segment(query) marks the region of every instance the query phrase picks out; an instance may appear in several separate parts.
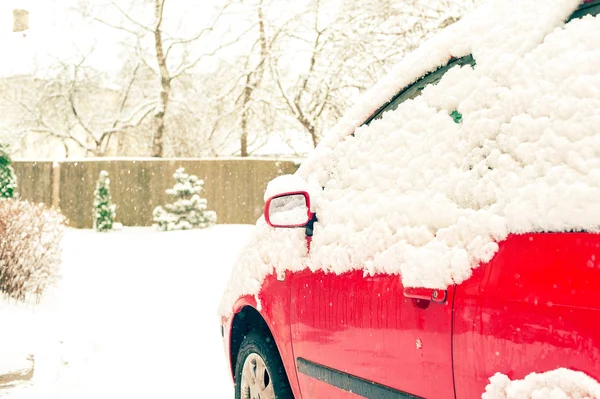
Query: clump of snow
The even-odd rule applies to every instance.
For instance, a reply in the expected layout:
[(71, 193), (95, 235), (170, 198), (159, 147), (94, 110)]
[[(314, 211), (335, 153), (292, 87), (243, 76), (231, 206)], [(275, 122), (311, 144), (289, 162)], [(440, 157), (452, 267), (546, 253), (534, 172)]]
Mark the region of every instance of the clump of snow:
[(283, 175), (276, 178), (269, 182), (265, 191), (264, 198), (265, 202), (270, 198), (275, 196), (292, 192), (309, 191), (309, 187), (305, 180), (301, 177), (296, 175)]
[[(243, 294), (258, 294), (265, 272), (277, 268), (297, 268), (297, 264), (338, 273), (359, 269), (369, 274), (384, 273), (401, 274), (404, 286), (442, 288), (465, 281), (479, 263), (489, 261), (498, 249), (497, 243), (511, 233), (582, 230), (600, 232), (600, 69), (600, 42), (589, 39), (600, 34), (600, 18), (590, 16), (564, 23), (579, 4), (579, 0), (493, 0), (445, 30), (411, 54), (373, 88), (340, 121), (303, 164), (295, 176), (324, 189), (311, 207), (317, 214), (310, 256), (302, 254), (282, 265), (278, 253), (305, 247), (302, 242), (289, 242), (291, 232), (258, 227), (252, 246), (241, 256), (221, 312), (230, 313), (228, 306)], [(422, 94), (366, 126), (359, 126), (376, 110), (403, 88), (427, 73), (447, 64), (450, 58), (472, 55), (477, 65), (451, 68), (436, 86), (427, 86)], [(456, 110), (463, 116), (459, 124), (450, 115)], [(241, 279), (253, 279), (253, 284), (243, 283)]]
[[(299, 271), (305, 267), (307, 248), (304, 229), (274, 229), (268, 226), (261, 216), (245, 248), (240, 254), (228, 283), (219, 309), (222, 315), (230, 314), (233, 306), (240, 295), (248, 294), (257, 296), (257, 303), (260, 303), (258, 296), (262, 283), (266, 277), (274, 273), (280, 273), (286, 270)], [(270, 240), (271, 245), (264, 245), (264, 240)], [(255, 248), (249, 251), (248, 248)]]
[(532, 373), (521, 380), (515, 380), (511, 381), (506, 375), (499, 373), (490, 378), (490, 383), (486, 388), (486, 392), (482, 395), (482, 399), (596, 399), (600, 398), (600, 384), (592, 378), (581, 372), (562, 368), (542, 373)]

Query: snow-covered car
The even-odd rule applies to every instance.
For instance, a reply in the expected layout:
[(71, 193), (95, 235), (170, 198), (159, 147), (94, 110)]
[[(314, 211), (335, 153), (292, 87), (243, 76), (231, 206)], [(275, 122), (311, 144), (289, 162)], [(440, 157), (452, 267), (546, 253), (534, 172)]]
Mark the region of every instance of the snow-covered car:
[(267, 187), (265, 214), (257, 223), (253, 237), (239, 257), (221, 304), (222, 331), (237, 398), (482, 398), (600, 398), (600, 203), (600, 16), (600, 0), (495, 0), (487, 3), (423, 44), (370, 90), (345, 114), (293, 176), (279, 177)]

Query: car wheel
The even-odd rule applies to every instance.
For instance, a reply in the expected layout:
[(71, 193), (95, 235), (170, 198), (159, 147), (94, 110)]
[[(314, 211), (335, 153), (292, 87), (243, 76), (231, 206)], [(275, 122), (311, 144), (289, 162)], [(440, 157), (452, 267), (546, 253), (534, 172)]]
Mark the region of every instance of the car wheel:
[(235, 394), (235, 399), (293, 399), (293, 395), (291, 390), (283, 364), (274, 341), (271, 337), (264, 337), (256, 332), (251, 332), (244, 339), (239, 350), (236, 363), (235, 372), (236, 377)]

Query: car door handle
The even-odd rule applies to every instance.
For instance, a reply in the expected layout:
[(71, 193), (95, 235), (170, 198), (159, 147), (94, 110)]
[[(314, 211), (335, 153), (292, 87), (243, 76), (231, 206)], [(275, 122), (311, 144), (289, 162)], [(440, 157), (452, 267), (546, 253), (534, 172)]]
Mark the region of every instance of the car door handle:
[(404, 296), (408, 298), (424, 300), (431, 301), (438, 303), (445, 303), (447, 296), (447, 291), (438, 289), (416, 288), (404, 288)]

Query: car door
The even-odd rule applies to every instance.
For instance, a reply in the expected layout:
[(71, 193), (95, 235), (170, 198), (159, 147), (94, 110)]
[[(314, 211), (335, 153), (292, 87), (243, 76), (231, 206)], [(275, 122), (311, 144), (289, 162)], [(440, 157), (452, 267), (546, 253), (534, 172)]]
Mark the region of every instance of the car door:
[(294, 274), (292, 283), (291, 326), (294, 353), (302, 393), (304, 398), (351, 397), (355, 394), (371, 398), (398, 398), (403, 397), (454, 398), (452, 371), (451, 336), (453, 286), (448, 290), (404, 290), (399, 275), (377, 275), (364, 278), (362, 270), (340, 274), (306, 271)]
[(533, 372), (541, 373), (561, 368), (582, 371), (600, 381), (600, 306), (595, 299), (600, 289), (600, 270), (597, 266), (597, 257), (600, 240), (599, 234), (579, 233), (536, 233), (510, 236), (499, 245), (499, 250), (490, 262), (475, 269), (472, 278), (456, 287), (454, 335), (454, 358), (457, 399), (469, 399), (481, 396), (491, 376), (500, 371), (511, 379), (521, 379)]
[[(291, 285), (291, 334), (300, 388), (304, 398), (350, 398), (357, 397), (380, 398), (454, 398), (454, 387), (452, 371), (452, 303), (455, 289), (451, 286), (446, 290), (404, 289), (399, 275), (381, 274), (365, 277), (363, 269), (339, 274), (305, 270), (293, 275)], [(454, 60), (448, 65), (426, 76), (402, 91), (370, 118), (366, 124), (381, 117), (384, 112), (395, 109), (403, 101), (417, 97), (427, 85), (437, 83), (446, 71), (457, 65), (475, 65), (471, 56)]]
[[(456, 288), (454, 335), (454, 355), (456, 399), (480, 398), (494, 373), (502, 373), (512, 380), (520, 380), (531, 373), (544, 373), (560, 368), (580, 371), (600, 381), (600, 307), (597, 297), (600, 290), (600, 270), (598, 266), (600, 237), (597, 233), (570, 232), (566, 233), (544, 233), (512, 235), (499, 244), (499, 249), (491, 261), (475, 269), (471, 278)], [(578, 29), (579, 18), (600, 18), (600, 0), (584, 1), (551, 41), (570, 43), (568, 31)], [(585, 101), (575, 102), (580, 107), (596, 107), (595, 97), (584, 95)], [(594, 69), (588, 55), (600, 50), (597, 44), (595, 48), (582, 56), (588, 70)], [(556, 53), (552, 60), (555, 65), (563, 65), (570, 56)], [(547, 108), (545, 112), (552, 113), (553, 108)], [(590, 79), (589, 90), (594, 87)], [(572, 43), (577, 49), (578, 43)], [(580, 73), (574, 70), (573, 75)]]

